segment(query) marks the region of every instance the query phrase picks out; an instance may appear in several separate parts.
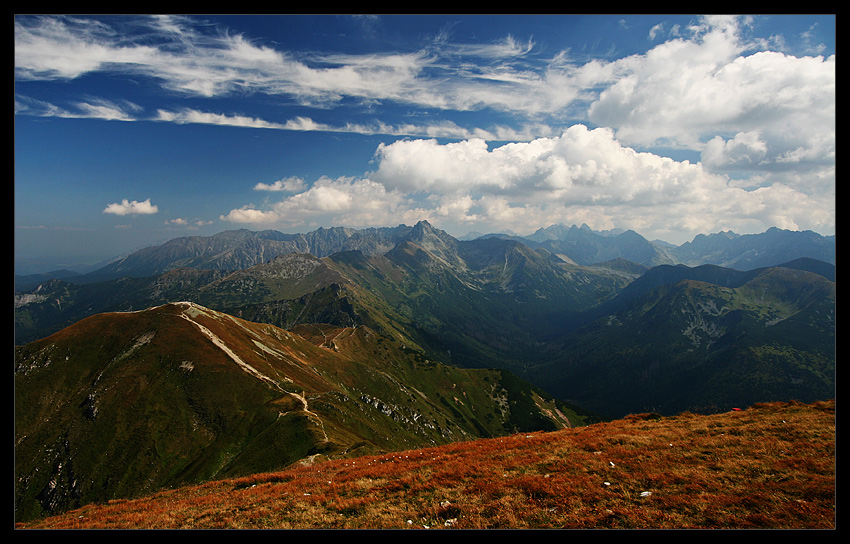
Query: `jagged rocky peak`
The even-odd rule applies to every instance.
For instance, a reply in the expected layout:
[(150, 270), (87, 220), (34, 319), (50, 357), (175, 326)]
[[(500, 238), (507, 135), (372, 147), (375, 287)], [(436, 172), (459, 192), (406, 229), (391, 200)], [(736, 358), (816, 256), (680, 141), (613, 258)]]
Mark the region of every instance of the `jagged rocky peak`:
[(434, 227), (426, 220), (421, 220), (415, 224), (411, 232), (411, 236), (438, 235), (444, 232)]
[(401, 241), (409, 241), (421, 246), (426, 249), (433, 250), (443, 250), (449, 248), (456, 248), (458, 241), (446, 232), (432, 226), (428, 221), (423, 220), (418, 222)]
[(433, 254), (447, 261), (456, 265), (462, 264), (458, 258), (457, 254), (459, 241), (444, 231), (443, 231), (432, 226), (428, 221), (422, 220), (417, 223), (403, 241), (409, 241), (419, 246)]

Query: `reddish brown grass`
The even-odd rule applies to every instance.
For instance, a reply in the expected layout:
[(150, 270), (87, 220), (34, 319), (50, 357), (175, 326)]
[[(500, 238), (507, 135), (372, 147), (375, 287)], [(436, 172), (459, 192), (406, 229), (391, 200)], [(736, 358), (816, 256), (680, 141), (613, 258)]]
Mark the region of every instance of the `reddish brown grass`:
[(60, 516), (24, 524), (18, 528), (560, 528), (835, 528), (835, 402), (806, 405), (795, 403), (760, 404), (744, 411), (708, 416), (688, 414), (664, 418), (645, 413), (612, 422), (549, 433), (533, 433), (353, 459), (342, 459), (158, 493), (152, 497), (87, 506)]

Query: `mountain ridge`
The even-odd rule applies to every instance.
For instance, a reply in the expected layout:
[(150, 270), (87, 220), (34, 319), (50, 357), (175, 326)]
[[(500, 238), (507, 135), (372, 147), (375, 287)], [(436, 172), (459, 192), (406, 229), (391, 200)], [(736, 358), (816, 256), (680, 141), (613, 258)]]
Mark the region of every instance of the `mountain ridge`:
[(290, 330), (248, 321), (189, 302), (174, 302), (140, 311), (96, 314), (46, 338), (15, 350), (16, 457), (16, 513), (23, 518), (58, 512), (86, 503), (136, 495), (169, 486), (277, 469), (307, 458), (329, 458), (452, 442), (457, 440), (582, 424), (583, 417), (537, 388), (521, 382), (502, 370), (474, 370), (449, 367), (428, 359), (414, 346), (406, 346), (363, 326), (343, 327), (309, 323)]

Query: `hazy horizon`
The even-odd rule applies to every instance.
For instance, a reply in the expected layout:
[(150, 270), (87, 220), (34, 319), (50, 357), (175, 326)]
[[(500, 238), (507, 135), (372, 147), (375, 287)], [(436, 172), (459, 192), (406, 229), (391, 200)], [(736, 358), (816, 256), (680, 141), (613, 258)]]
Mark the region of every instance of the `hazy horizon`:
[[(170, 238), (155, 241), (114, 254), (108, 258), (95, 261), (73, 261), (58, 259), (52, 260), (47, 256), (22, 260), (15, 262), (15, 275), (22, 275), (41, 274), (66, 269), (74, 272), (83, 273), (97, 269), (107, 263), (144, 248), (160, 245), (176, 238), (199, 236), (209, 237), (231, 230), (237, 230), (244, 227), (223, 229), (209, 234), (194, 234), (188, 233)], [(517, 233), (509, 230), (486, 232), (471, 231), (463, 235), (448, 233), (459, 240), (494, 234), (504, 234), (520, 236), (529, 236), (538, 230), (550, 228), (556, 226), (575, 227), (580, 228), (586, 225), (568, 225), (561, 224), (540, 227), (524, 234)], [(738, 233), (729, 229), (710, 233), (701, 233), (694, 236), (716, 234), (730, 232), (740, 236), (758, 234), (762, 233)], [(669, 243), (675, 246), (680, 246), (684, 243), (693, 241), (693, 238), (679, 244), (674, 244), (665, 240), (646, 238), (651, 242)], [(321, 227), (302, 232), (289, 232), (286, 234), (306, 234), (320, 228), (328, 228), (343, 227), (340, 225), (328, 227)], [(592, 229), (595, 233), (602, 234), (619, 229), (600, 230)], [(255, 232), (268, 229), (247, 229)], [(399, 225), (388, 225), (384, 227), (392, 228)], [(798, 232), (805, 232), (791, 229), (783, 229)], [(355, 228), (369, 228), (367, 227), (351, 227)]]

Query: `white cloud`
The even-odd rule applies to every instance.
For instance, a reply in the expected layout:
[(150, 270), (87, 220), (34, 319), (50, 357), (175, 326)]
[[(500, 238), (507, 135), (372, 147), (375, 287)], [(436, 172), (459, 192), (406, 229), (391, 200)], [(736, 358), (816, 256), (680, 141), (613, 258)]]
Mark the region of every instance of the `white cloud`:
[[(356, 55), (330, 54), (296, 54), (253, 42), (239, 33), (203, 34), (182, 17), (125, 18), (148, 32), (136, 43), (124, 32), (90, 20), (67, 17), (22, 18), (15, 23), (16, 75), (21, 79), (69, 79), (97, 71), (147, 77), (171, 90), (209, 98), (248, 92), (287, 96), (304, 105), (331, 106), (350, 98), (364, 102), (387, 101), (438, 109), (466, 111), (488, 108), (527, 115), (554, 114), (589, 103), (588, 119), (597, 125), (613, 127), (626, 145), (646, 145), (667, 141), (696, 150), (719, 130), (731, 133), (753, 130), (766, 119), (779, 124), (787, 114), (817, 108), (834, 115), (835, 58), (808, 57), (798, 58), (760, 50), (767, 42), (744, 40), (741, 30), (749, 24), (748, 17), (706, 16), (687, 28), (687, 37), (663, 42), (647, 52), (610, 62), (570, 60), (563, 51), (546, 64), (534, 50), (534, 43), (509, 36), (491, 44), (453, 44), (439, 38), (427, 49), (412, 52)], [(347, 130), (343, 127), (324, 127), (304, 117), (282, 124), (240, 115), (160, 110), (162, 120), (305, 130)], [(660, 22), (651, 32), (654, 37), (664, 25)], [(464, 61), (473, 55), (479, 63)]]
[[(747, 17), (712, 16), (700, 18), (677, 38), (659, 44), (647, 52), (608, 62), (600, 60), (577, 62), (561, 51), (547, 65), (540, 57), (532, 40), (522, 41), (510, 36), (490, 44), (454, 44), (441, 37), (429, 48), (414, 52), (356, 55), (328, 54), (294, 54), (254, 42), (239, 34), (204, 34), (185, 17), (126, 18), (147, 31), (144, 41), (134, 42), (118, 29), (86, 19), (47, 17), (15, 19), (16, 74), (22, 79), (73, 78), (96, 71), (145, 76), (169, 89), (210, 98), (240, 92), (287, 96), (304, 105), (331, 106), (348, 99), (367, 102), (388, 101), (436, 109), (466, 111), (489, 108), (529, 116), (548, 114), (585, 115), (594, 125), (613, 127), (619, 140), (629, 146), (665, 145), (701, 151), (712, 138), (758, 131), (769, 145), (765, 165), (805, 153), (834, 150), (834, 143), (807, 140), (834, 131), (835, 103), (835, 57), (797, 57), (763, 50), (768, 40), (744, 40), (742, 31), (751, 23)], [(542, 122), (528, 123), (525, 128), (463, 128), (447, 120), (425, 125), (392, 125), (379, 121), (369, 124), (344, 123), (336, 127), (301, 116), (281, 123), (239, 114), (213, 113), (188, 108), (172, 111), (160, 108), (154, 120), (261, 128), (497, 140), (527, 140), (553, 134)], [(128, 120), (134, 112), (122, 104), (79, 104), (77, 113), (53, 106), (48, 112)], [(659, 22), (650, 32), (654, 38), (665, 25)], [(794, 134), (796, 142), (780, 143)], [(465, 62), (474, 56), (479, 62)]]
[(221, 215), (220, 220), (238, 223), (245, 223), (256, 224), (273, 223), (280, 219), (276, 213), (269, 211), (262, 211), (248, 206), (232, 210), (226, 215)]
[(380, 166), (370, 177), (390, 188), (408, 192), (463, 193), (505, 195), (518, 201), (535, 199), (545, 195), (546, 199), (557, 198), (567, 203), (634, 202), (653, 194), (655, 198), (687, 198), (689, 189), (694, 185), (720, 185), (724, 179), (709, 174), (698, 165), (680, 162), (621, 146), (614, 138), (611, 130), (601, 128), (590, 130), (583, 125), (575, 125), (556, 138), (541, 138), (530, 142), (508, 144), (489, 150), (484, 140), (473, 140), (441, 145), (434, 140), (406, 140), (380, 146), (375, 154)]
[(530, 53), (533, 49), (535, 44), (531, 39), (523, 42), (510, 35), (509, 35), (493, 43), (477, 44), (451, 44), (444, 38), (439, 41), (444, 45), (448, 52), (455, 55), (504, 60), (524, 56)]
[[(205, 97), (217, 97), (239, 93), (262, 93), (289, 97), (303, 105), (327, 107), (349, 98), (361, 101), (391, 101), (431, 108), (465, 110), (490, 107), (508, 111), (548, 112), (557, 111), (576, 97), (577, 88), (558, 70), (539, 71), (504, 63), (505, 59), (519, 59), (529, 55), (534, 47), (533, 41), (523, 42), (510, 36), (491, 44), (458, 44), (436, 43), (430, 48), (412, 52), (356, 55), (330, 54), (295, 54), (258, 44), (239, 34), (202, 35), (179, 17), (129, 18), (124, 20), (146, 30), (143, 41), (133, 42), (126, 33), (101, 23), (67, 17), (38, 17), (15, 20), (15, 52), (16, 74), (19, 79), (74, 79), (86, 74), (101, 72), (148, 78), (177, 93)], [(456, 58), (488, 59), (484, 64), (458, 63)]]
[(650, 29), (648, 39), (651, 40), (655, 40), (655, 39), (663, 30), (664, 25), (663, 23), (659, 23), (655, 25)]
[(767, 147), (764, 159), (771, 162), (787, 151), (779, 142), (794, 135), (804, 149), (808, 145), (805, 140), (819, 134), (834, 134), (835, 110), (835, 57), (795, 57), (772, 51), (757, 51), (746, 56), (746, 50), (760, 47), (761, 43), (750, 43), (740, 38), (738, 19), (719, 18), (708, 20), (691, 39), (670, 40), (655, 47), (645, 54), (632, 56), (612, 62), (607, 67), (612, 80), (588, 109), (589, 120), (597, 124), (615, 128), (618, 139), (627, 145), (649, 146), (662, 144), (702, 151), (706, 142), (715, 136), (759, 131), (765, 141), (777, 141), (777, 147)]
[(16, 96), (16, 113), (46, 117), (56, 117), (81, 119), (85, 118), (106, 120), (135, 121), (142, 108), (138, 105), (126, 100), (113, 101), (100, 98), (92, 98), (86, 101), (72, 103), (73, 111), (41, 100), (36, 100), (23, 96)]
[(123, 47), (118, 44), (120, 38), (107, 26), (94, 20), (69, 17), (40, 17), (27, 24), (15, 19), (15, 54), (16, 76), (22, 79), (72, 79), (90, 72), (104, 69), (112, 63), (145, 65), (155, 52), (154, 48), (146, 46)]
[[(701, 164), (675, 160), (620, 145), (611, 129), (592, 129), (576, 124), (557, 138), (543, 138), (525, 143), (508, 144), (490, 150), (482, 140), (440, 144), (433, 140), (407, 140), (380, 146), (376, 153), (379, 168), (369, 174), (371, 180), (382, 183), (388, 190), (410, 195), (425, 195), (418, 200), (431, 203), (431, 217), (445, 225), (487, 224), (495, 231), (510, 229), (520, 232), (530, 227), (558, 223), (586, 223), (597, 229), (627, 228), (680, 243), (699, 233), (730, 229), (751, 232), (782, 225), (826, 231), (834, 221), (834, 199), (827, 174), (819, 185), (811, 183), (811, 177), (797, 179), (790, 175), (773, 179), (771, 185), (750, 189), (728, 177), (705, 169)], [(763, 156), (765, 147), (755, 133), (740, 136), (728, 149), (748, 164)]]
[[(378, 167), (363, 178), (319, 179), (308, 188), (265, 207), (248, 206), (230, 211), (222, 220), (281, 228), (333, 224), (359, 227), (411, 223), (424, 218), (458, 235), (472, 229), (527, 231), (531, 228), (558, 223), (586, 223), (595, 229), (631, 228), (644, 235), (681, 243), (700, 233), (731, 229), (740, 232), (760, 232), (771, 226), (825, 230), (835, 221), (829, 192), (797, 190), (792, 176), (768, 186), (749, 188), (724, 175), (712, 173), (699, 164), (671, 159), (620, 145), (611, 129), (592, 129), (576, 124), (558, 137), (508, 144), (490, 149), (482, 139), (440, 144), (433, 140), (403, 140), (377, 148), (375, 157)], [(756, 133), (739, 136), (725, 151), (751, 163), (764, 148)], [(270, 186), (283, 188), (285, 180)]]
[(296, 193), (301, 192), (307, 188), (305, 181), (303, 179), (295, 177), (290, 177), (288, 178), (280, 179), (271, 184), (258, 183), (254, 186), (254, 190), (261, 191), (269, 191), (276, 192), (283, 191)]
[(425, 124), (409, 123), (394, 125), (378, 121), (367, 123), (347, 123), (340, 125), (332, 125), (318, 122), (308, 117), (298, 116), (281, 124), (254, 117), (207, 112), (189, 108), (174, 110), (158, 109), (154, 117), (147, 117), (141, 114), (142, 108), (130, 102), (115, 102), (94, 98), (87, 102), (78, 102), (72, 105), (74, 109), (68, 109), (43, 101), (18, 95), (15, 101), (15, 113), (19, 115), (71, 118), (92, 118), (106, 120), (169, 122), (179, 124), (196, 124), (305, 132), (330, 132), (369, 135), (463, 139), (478, 138), (490, 141), (526, 141), (553, 133), (553, 129), (548, 125), (540, 123), (530, 123), (516, 127), (497, 125), (487, 128), (464, 128), (451, 121), (446, 120)]
[(422, 210), (418, 210), (407, 197), (396, 191), (389, 190), (382, 185), (368, 179), (341, 178), (333, 179), (323, 177), (313, 183), (311, 187), (299, 193), (288, 196), (264, 209), (249, 205), (229, 212), (221, 217), (223, 221), (290, 228), (305, 225), (340, 225), (358, 227), (393, 224), (424, 218)]
[(121, 22), (147, 28), (138, 43), (131, 42), (127, 33), (92, 20), (67, 17), (46, 17), (15, 19), (15, 52), (16, 74), (19, 79), (71, 79), (97, 71), (144, 76), (158, 80), (166, 89), (203, 97), (220, 96), (235, 92), (261, 92), (293, 96), (304, 103), (316, 104), (336, 101), (346, 96), (401, 99), (410, 89), (409, 83), (429, 61), (424, 53), (350, 56), (313, 56), (297, 59), (291, 55), (251, 41), (239, 34), (202, 35), (189, 25), (185, 18), (162, 16), (149, 18), (127, 18)]
[(110, 203), (103, 211), (103, 213), (119, 215), (145, 215), (158, 213), (158, 208), (156, 205), (152, 205), (150, 199), (141, 202), (135, 201), (128, 201), (127, 199), (123, 199), (120, 203)]
[(171, 122), (181, 124), (205, 124), (225, 126), (233, 126), (247, 128), (282, 129), (286, 127), (283, 125), (266, 121), (261, 119), (238, 115), (229, 115), (207, 112), (203, 112), (193, 109), (185, 108), (176, 112), (159, 109), (157, 115), (153, 120), (158, 121)]

